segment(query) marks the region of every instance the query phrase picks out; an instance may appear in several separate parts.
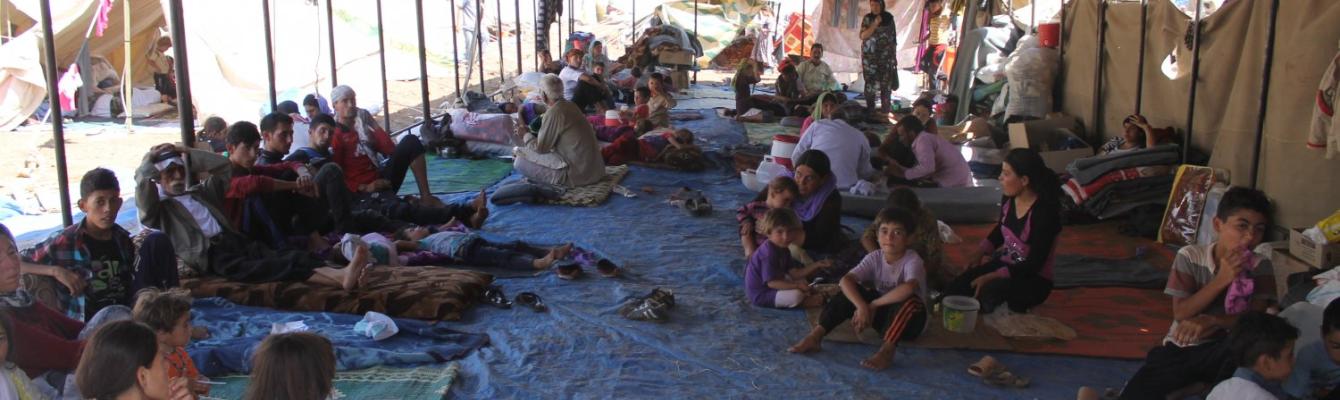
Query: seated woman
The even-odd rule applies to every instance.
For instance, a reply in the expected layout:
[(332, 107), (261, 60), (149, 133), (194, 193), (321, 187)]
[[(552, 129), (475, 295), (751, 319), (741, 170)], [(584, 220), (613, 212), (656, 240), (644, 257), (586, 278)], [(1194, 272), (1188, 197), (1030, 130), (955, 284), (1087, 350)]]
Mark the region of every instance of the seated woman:
[(1061, 230), (1059, 181), (1055, 173), (1046, 167), (1040, 155), (1032, 149), (1014, 149), (1007, 154), (1001, 172), (1000, 181), (1004, 195), (1001, 220), (981, 245), (981, 256), (976, 266), (971, 266), (957, 277), (946, 287), (945, 294), (977, 297), (984, 313), (989, 313), (1003, 303), (1012, 311), (1021, 313), (1044, 302), (1053, 288), (1053, 266), (1056, 240)]
[(581, 69), (584, 53), (578, 49), (568, 51), (566, 57), (568, 64), (559, 74), (564, 87), (564, 98), (571, 101), (583, 110), (593, 105), (597, 113), (603, 113), (606, 109), (606, 102), (612, 98), (609, 88), (600, 78), (589, 71)]
[(1144, 117), (1137, 114), (1128, 116), (1123, 122), (1123, 134), (1110, 140), (1100, 147), (1098, 155), (1106, 155), (1119, 153), (1153, 147), (1159, 143), (1148, 122)]
[(788, 114), (784, 106), (775, 102), (773, 96), (763, 95), (751, 95), (751, 86), (761, 81), (760, 77), (763, 67), (750, 59), (744, 59), (740, 63), (732, 83), (735, 94), (736, 106), (734, 112), (736, 116), (742, 115), (752, 109), (758, 109), (770, 112), (777, 117), (784, 117)]
[(845, 190), (863, 180), (874, 180), (880, 173), (872, 167), (870, 143), (862, 131), (850, 126), (847, 111), (837, 110), (830, 115), (831, 118), (815, 122), (800, 140), (793, 151), (793, 159), (812, 149), (820, 150), (830, 157), (832, 171), (836, 181), (836, 187), (840, 190)]
[(939, 135), (924, 131), (924, 127), (916, 116), (906, 116), (899, 120), (893, 131), (886, 139), (886, 143), (881, 146), (881, 151), (885, 157), (897, 160), (902, 157), (896, 156), (891, 149), (898, 146), (891, 141), (897, 140), (910, 147), (916, 159), (915, 165), (905, 165), (901, 161), (889, 163), (885, 170), (885, 175), (898, 182), (918, 186), (949, 187), (967, 187), (972, 185), (972, 173), (965, 159), (958, 148)]
[(516, 149), (514, 166), (521, 174), (529, 179), (542, 183), (567, 187), (574, 187), (592, 184), (604, 178), (604, 165), (594, 130), (577, 105), (563, 98), (563, 81), (551, 74), (541, 78), (542, 96), (549, 109), (540, 120), (540, 128), (536, 135), (528, 134), (522, 126), (518, 125), (516, 143), (525, 143)]
[[(809, 150), (800, 155), (795, 161), (796, 165), (794, 173), (791, 173), (799, 188), (799, 195), (791, 208), (802, 218), (805, 236), (801, 247), (809, 251), (834, 254), (846, 244), (846, 239), (842, 233), (842, 227), (840, 222), (842, 202), (840, 193), (836, 189), (836, 179), (833, 175), (829, 158), (822, 150)], [(765, 201), (768, 195), (765, 189), (753, 201)]]

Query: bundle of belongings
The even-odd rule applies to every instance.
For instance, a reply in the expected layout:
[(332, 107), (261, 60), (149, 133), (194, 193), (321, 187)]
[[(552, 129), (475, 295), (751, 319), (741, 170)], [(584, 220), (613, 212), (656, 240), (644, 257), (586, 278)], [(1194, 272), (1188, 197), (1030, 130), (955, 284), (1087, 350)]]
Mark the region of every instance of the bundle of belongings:
[(621, 64), (627, 66), (646, 67), (656, 64), (661, 52), (673, 52), (686, 51), (698, 55), (702, 55), (702, 47), (695, 35), (682, 29), (662, 23), (659, 17), (651, 17), (651, 27), (647, 28), (639, 38), (629, 49), (625, 55), (617, 60)]
[(1079, 209), (1099, 219), (1109, 219), (1145, 205), (1158, 205), (1165, 204), (1171, 191), (1176, 170), (1181, 161), (1180, 146), (1173, 144), (1164, 144), (1152, 148), (1081, 158), (1068, 165), (1066, 172), (1071, 176), (1063, 184), (1063, 190)]

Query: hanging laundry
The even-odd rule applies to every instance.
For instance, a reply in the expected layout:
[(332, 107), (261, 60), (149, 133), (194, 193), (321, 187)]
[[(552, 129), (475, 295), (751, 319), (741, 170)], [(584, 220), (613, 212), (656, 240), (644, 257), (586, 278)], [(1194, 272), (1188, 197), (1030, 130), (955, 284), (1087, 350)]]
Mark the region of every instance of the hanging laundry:
[(71, 64), (65, 74), (60, 79), (57, 84), (58, 95), (62, 112), (69, 111), (75, 109), (75, 98), (76, 92), (82, 85), (82, 78), (77, 64)]
[(1323, 76), (1315, 97), (1315, 107), (1313, 113), (1313, 118), (1306, 147), (1317, 150), (1324, 150), (1326, 158), (1330, 159), (1340, 152), (1340, 132), (1336, 132), (1335, 113), (1337, 86), (1340, 81), (1340, 67), (1340, 52), (1333, 59)]

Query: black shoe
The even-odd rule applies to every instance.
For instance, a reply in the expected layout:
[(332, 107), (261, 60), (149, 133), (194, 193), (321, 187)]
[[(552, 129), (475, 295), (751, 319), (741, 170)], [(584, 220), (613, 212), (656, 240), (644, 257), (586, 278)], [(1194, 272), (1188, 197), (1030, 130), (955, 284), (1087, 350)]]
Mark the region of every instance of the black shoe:
[(513, 303), (511, 302), (503, 291), (501, 287), (495, 285), (491, 285), (482, 294), (483, 302), (499, 308), (510, 309)]
[(516, 303), (526, 306), (537, 312), (543, 312), (547, 311), (547, 307), (537, 294), (529, 292), (522, 292), (516, 296)]
[(674, 308), (675, 304), (675, 300), (672, 290), (661, 288), (656, 288), (644, 299), (654, 301), (663, 305), (667, 308)]
[(663, 321), (668, 318), (667, 310), (668, 306), (652, 299), (646, 299), (639, 301), (632, 301), (625, 305), (621, 313), (625, 318), (636, 321)]

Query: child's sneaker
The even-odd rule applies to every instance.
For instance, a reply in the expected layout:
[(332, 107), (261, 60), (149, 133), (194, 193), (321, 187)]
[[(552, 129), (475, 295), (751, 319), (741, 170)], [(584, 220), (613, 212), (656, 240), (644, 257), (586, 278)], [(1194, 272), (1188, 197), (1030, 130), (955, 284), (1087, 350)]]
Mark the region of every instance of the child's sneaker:
[(630, 308), (625, 305), (625, 310), (621, 310), (621, 314), (628, 319), (638, 321), (664, 321), (668, 316), (665, 311), (669, 308), (667, 306), (651, 299), (646, 299), (639, 302), (630, 302), (629, 305), (636, 305)]
[(597, 263), (597, 270), (603, 277), (612, 278), (619, 276), (622, 270), (614, 263), (606, 259), (600, 259)]
[(675, 305), (675, 300), (673, 292), (671, 290), (662, 288), (655, 288), (646, 298), (647, 300), (656, 302), (663, 305), (667, 308), (673, 308)]

